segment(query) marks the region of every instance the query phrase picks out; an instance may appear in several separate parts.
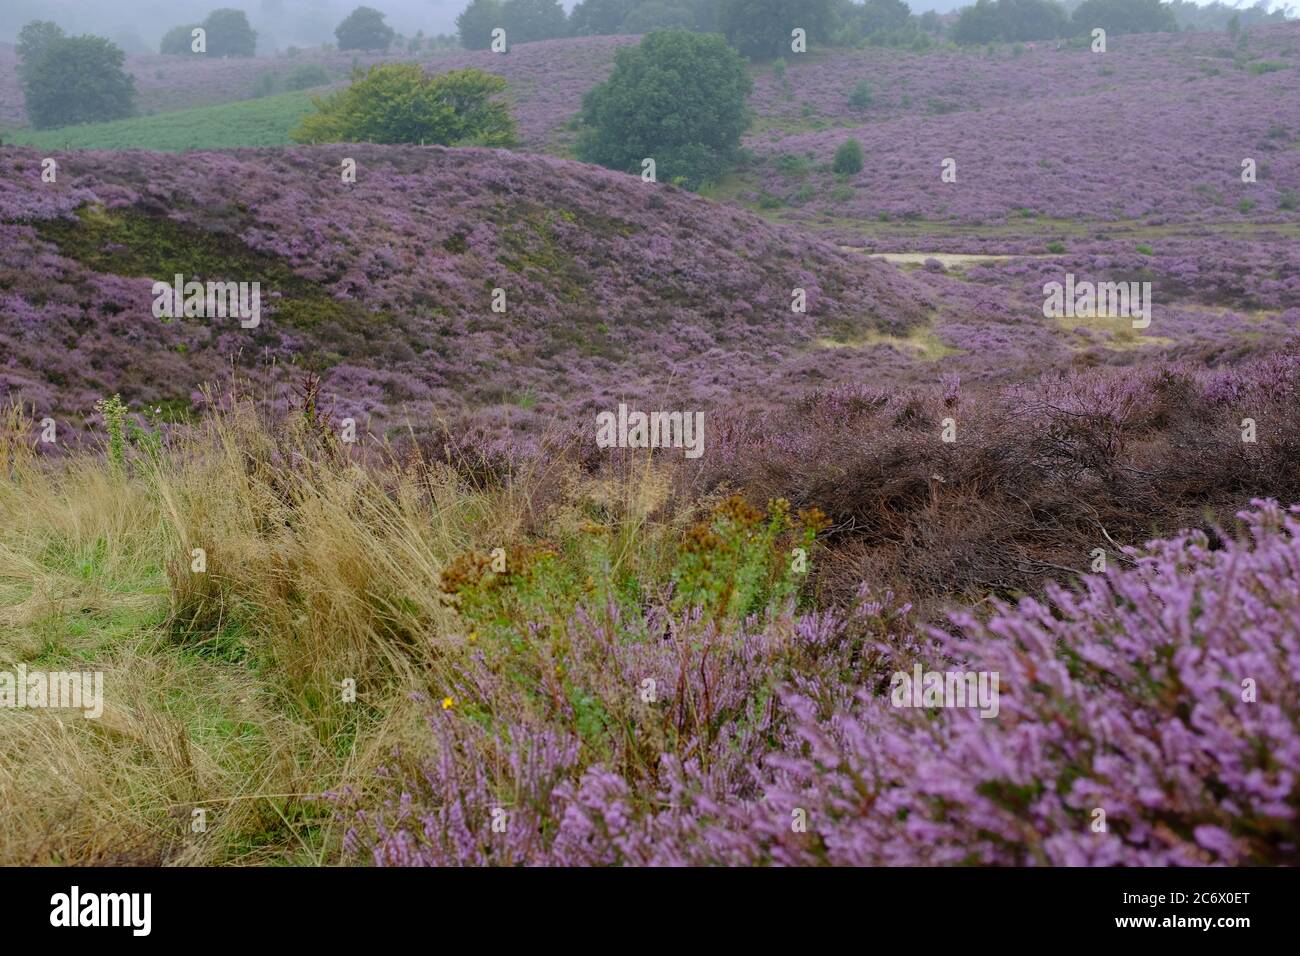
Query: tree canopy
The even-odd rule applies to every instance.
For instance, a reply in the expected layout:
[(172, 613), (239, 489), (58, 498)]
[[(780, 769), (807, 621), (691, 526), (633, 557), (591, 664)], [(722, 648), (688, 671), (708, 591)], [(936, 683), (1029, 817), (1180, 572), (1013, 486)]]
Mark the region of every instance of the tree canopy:
[(750, 120), (745, 101), (752, 85), (742, 58), (718, 36), (672, 30), (648, 34), (638, 46), (619, 50), (609, 79), (586, 94), (581, 117), (584, 127), (577, 149), (580, 159), (624, 171), (640, 171), (645, 158), (655, 160), (657, 177), (693, 188), (720, 175), (739, 149), (740, 139)]

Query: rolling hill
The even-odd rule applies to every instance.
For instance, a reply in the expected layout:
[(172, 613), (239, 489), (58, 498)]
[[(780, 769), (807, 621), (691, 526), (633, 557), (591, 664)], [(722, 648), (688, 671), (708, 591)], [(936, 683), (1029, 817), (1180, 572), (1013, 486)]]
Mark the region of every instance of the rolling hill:
[[(39, 181), (40, 153), (10, 147), (0, 153), (0, 306), (5, 314), (0, 392), (58, 414), (87, 413), (95, 400), (117, 390), (128, 400), (189, 408), (202, 384), (221, 378), (230, 365), (283, 396), (305, 369), (318, 372), (339, 412), (382, 423), (461, 407), (494, 408), (518, 425), (626, 399), (720, 400), (739, 391), (762, 403), (781, 397), (768, 381), (774, 370), (826, 335), (904, 335), (927, 319), (929, 293), (898, 270), (665, 185), (561, 160), (502, 151), (357, 145), (170, 155), (138, 152), (75, 153), (64, 158), (56, 186)], [(162, 321), (152, 316), (152, 282), (175, 276), (261, 283), (268, 313), (257, 329), (243, 330), (236, 321)], [(357, 160), (358, 182), (342, 183), (342, 159)], [(791, 309), (795, 289), (805, 289), (807, 314)], [(493, 289), (503, 289), (505, 312), (493, 312)]]

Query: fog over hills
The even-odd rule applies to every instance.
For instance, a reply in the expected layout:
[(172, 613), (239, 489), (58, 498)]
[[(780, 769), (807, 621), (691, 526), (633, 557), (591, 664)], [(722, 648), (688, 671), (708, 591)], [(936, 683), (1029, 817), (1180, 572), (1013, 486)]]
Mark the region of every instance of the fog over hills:
[[(93, 4), (78, 0), (7, 0), (0, 8), (0, 39), (12, 40), (24, 24), (34, 19), (54, 20), (71, 33), (89, 32), (112, 37), (131, 52), (144, 52), (130, 47), (132, 39), (156, 52), (157, 43), (166, 30), (176, 25), (202, 19), (209, 11), (224, 4), (215, 0), (131, 0), (110, 4)], [(270, 49), (292, 44), (307, 45), (334, 41), (333, 30), (340, 20), (359, 4), (352, 0), (242, 0), (228, 5), (244, 10)], [(392, 27), (406, 34), (424, 29), (425, 33), (454, 32), (456, 15), (465, 7), (465, 0), (387, 0), (371, 4), (384, 11)]]
[[(7, 0), (0, 8), (0, 40), (12, 40), (24, 24), (35, 19), (53, 20), (72, 33), (88, 32), (111, 37), (129, 52), (156, 51), (157, 43), (166, 30), (181, 23), (201, 20), (210, 10), (223, 4), (218, 0), (124, 0), (114, 3), (87, 3), (82, 0)], [(240, 0), (229, 5), (245, 10), (260, 36), (260, 46), (267, 52), (290, 45), (310, 45), (333, 41), (333, 27), (358, 4), (355, 0)], [(394, 28), (408, 35), (422, 29), (426, 34), (455, 33), (455, 18), (469, 0), (381, 0), (369, 4), (383, 11)], [(913, 0), (909, 5), (915, 14), (931, 10), (946, 13), (970, 4), (964, 0)], [(567, 11), (572, 9), (577, 0), (560, 0)], [(1281, 0), (1271, 0), (1270, 9), (1287, 5)], [(1240, 7), (1252, 5), (1241, 0)]]

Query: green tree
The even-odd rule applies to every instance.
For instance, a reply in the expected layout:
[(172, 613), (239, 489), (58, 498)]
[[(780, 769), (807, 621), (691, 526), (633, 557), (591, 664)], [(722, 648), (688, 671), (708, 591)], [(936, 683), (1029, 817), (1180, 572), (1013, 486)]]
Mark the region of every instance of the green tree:
[(496, 28), (504, 28), (504, 20), (499, 0), (473, 0), (457, 18), (456, 23), (461, 45), (470, 50), (478, 50), (489, 49), (491, 42), (491, 31)]
[(631, 34), (646, 33), (657, 30), (677, 28), (696, 29), (696, 9), (692, 0), (640, 0), (626, 17), (619, 32)]
[(21, 79), (25, 74), (25, 67), (29, 64), (34, 64), (51, 44), (66, 37), (64, 31), (55, 23), (48, 21), (31, 21), (22, 28), (17, 39), (16, 51), (20, 61), (18, 72)]
[(337, 142), (416, 143), (448, 145), (510, 146), (515, 142), (515, 124), (505, 103), (497, 97), (507, 89), (504, 78), (473, 69), (454, 71), (430, 77), (416, 64), (389, 63), (372, 66), (368, 72), (356, 71), (352, 85), (316, 102), (317, 111), (305, 117), (291, 135), (298, 142)]
[(833, 169), (835, 173), (842, 175), (855, 175), (863, 169), (864, 163), (864, 156), (862, 147), (859, 141), (855, 139), (848, 139), (837, 148), (833, 160)]
[(861, 38), (866, 38), (895, 31), (906, 26), (911, 17), (910, 8), (901, 0), (869, 0), (852, 8), (852, 18), (856, 30)]
[(743, 59), (718, 36), (675, 30), (648, 34), (638, 46), (619, 50), (609, 79), (586, 94), (580, 119), (584, 127), (578, 143), (578, 155), (583, 160), (626, 172), (641, 171), (643, 159), (654, 158), (658, 178), (668, 181), (680, 180), (691, 189), (718, 177), (734, 159), (750, 117), (744, 104), (752, 86)]
[(624, 21), (635, 5), (633, 0), (583, 0), (572, 9), (569, 20), (570, 33), (575, 36), (604, 35), (612, 35), (620, 33)]
[(1073, 12), (1072, 21), (1075, 34), (1086, 34), (1096, 27), (1104, 28), (1109, 36), (1136, 33), (1173, 32), (1177, 30), (1176, 18), (1170, 6), (1160, 0), (1085, 0)]
[(220, 58), (227, 57), (251, 57), (255, 55), (256, 35), (243, 11), (230, 8), (221, 8), (210, 13), (202, 25), (207, 35), (207, 55)]
[(952, 28), (952, 39), (958, 44), (978, 44), (992, 42), (1000, 37), (1001, 20), (995, 0), (978, 0), (975, 4), (962, 9), (957, 21)]
[(395, 31), (385, 23), (385, 15), (378, 10), (367, 6), (358, 6), (335, 29), (339, 50), (376, 50), (387, 51), (395, 36)]
[(1063, 8), (1052, 0), (977, 0), (976, 4), (963, 10), (951, 35), (956, 43), (966, 44), (1043, 40), (1066, 36), (1072, 32), (1068, 17)]
[(194, 55), (192, 44), (193, 40), (192, 30), (199, 28), (202, 24), (192, 24), (190, 25), (179, 25), (169, 30), (163, 37), (160, 44), (160, 53), (168, 55)]
[(105, 38), (90, 36), (56, 38), (45, 44), (34, 60), (24, 63), (24, 90), (26, 110), (33, 127), (42, 129), (125, 118), (134, 114), (135, 80), (123, 70), (124, 52)]
[(507, 32), (507, 42), (511, 44), (528, 42), (565, 36), (568, 32), (568, 22), (564, 9), (557, 0), (505, 0), (501, 8), (502, 24)]
[(718, 27), (732, 45), (744, 55), (758, 60), (769, 60), (791, 52), (792, 32), (796, 27), (805, 30), (809, 49), (813, 44), (829, 42), (833, 21), (833, 0), (719, 0), (717, 9)]

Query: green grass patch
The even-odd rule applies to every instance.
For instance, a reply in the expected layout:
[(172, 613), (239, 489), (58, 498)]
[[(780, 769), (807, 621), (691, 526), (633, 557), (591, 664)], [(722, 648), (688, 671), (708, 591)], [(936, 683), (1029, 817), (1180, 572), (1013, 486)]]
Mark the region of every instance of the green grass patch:
[(89, 124), (43, 131), (19, 130), (6, 134), (6, 143), (50, 150), (91, 150), (142, 149), (163, 152), (178, 152), (187, 150), (290, 145), (289, 132), (312, 110), (313, 91), (298, 91), (255, 99), (96, 124)]

